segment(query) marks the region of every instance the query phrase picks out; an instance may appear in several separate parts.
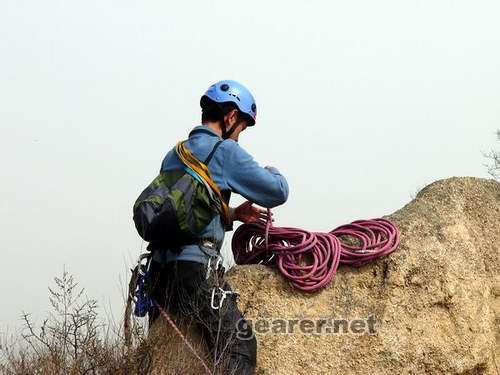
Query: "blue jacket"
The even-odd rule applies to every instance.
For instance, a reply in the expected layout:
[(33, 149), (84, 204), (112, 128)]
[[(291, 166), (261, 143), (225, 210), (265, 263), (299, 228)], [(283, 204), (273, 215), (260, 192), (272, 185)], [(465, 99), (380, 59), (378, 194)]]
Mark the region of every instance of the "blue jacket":
[[(227, 139), (220, 144), (208, 165), (209, 170), (215, 182), (222, 191), (227, 190), (241, 195), (247, 199), (263, 207), (270, 208), (283, 204), (288, 198), (289, 188), (286, 180), (276, 168), (262, 168), (235, 140)], [(216, 144), (221, 138), (211, 129), (202, 125), (196, 127), (192, 130), (186, 143), (187, 148), (200, 160), (205, 160)], [(181, 254), (176, 254), (168, 249), (154, 251), (153, 259), (163, 263), (178, 260), (183, 260), (207, 263), (209, 256), (197, 244), (183, 246)], [(224, 240), (225, 230), (219, 214), (212, 221), (200, 234), (200, 239), (207, 238), (215, 241), (219, 251)], [(167, 154), (162, 163), (161, 171), (169, 171), (183, 168), (183, 164), (179, 160), (173, 148)]]

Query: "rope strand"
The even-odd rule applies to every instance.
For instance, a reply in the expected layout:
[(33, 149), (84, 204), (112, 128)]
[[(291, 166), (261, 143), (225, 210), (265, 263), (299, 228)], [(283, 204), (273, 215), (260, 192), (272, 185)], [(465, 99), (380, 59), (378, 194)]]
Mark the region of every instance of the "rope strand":
[(157, 307), (161, 314), (167, 321), (178, 335), (180, 336), (184, 343), (189, 349), (193, 355), (197, 358), (204, 368), (208, 375), (213, 375), (213, 373), (203, 359), (199, 355), (189, 341), (186, 336), (182, 333), (168, 313), (155, 301), (154, 302), (155, 306)]

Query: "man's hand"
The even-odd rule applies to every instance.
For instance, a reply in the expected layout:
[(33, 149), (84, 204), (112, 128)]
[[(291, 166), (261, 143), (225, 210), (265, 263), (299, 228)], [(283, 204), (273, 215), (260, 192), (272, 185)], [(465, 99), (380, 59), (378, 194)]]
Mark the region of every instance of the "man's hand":
[[(253, 202), (247, 201), (234, 209), (233, 217), (233, 221), (236, 220), (246, 223), (261, 221), (267, 222), (268, 216), (267, 209), (262, 208), (253, 206)], [(272, 213), (271, 215), (271, 221), (272, 219)]]

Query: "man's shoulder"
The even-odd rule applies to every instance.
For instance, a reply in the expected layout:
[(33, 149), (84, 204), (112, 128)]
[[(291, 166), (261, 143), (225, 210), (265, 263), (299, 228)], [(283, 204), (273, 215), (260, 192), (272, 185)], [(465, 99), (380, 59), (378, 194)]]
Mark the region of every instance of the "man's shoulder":
[(232, 139), (226, 139), (222, 142), (221, 146), (224, 146), (225, 149), (230, 150), (236, 150), (246, 152), (246, 150), (236, 141)]
[(237, 142), (233, 140), (230, 139), (222, 141), (221, 146), (222, 150), (221, 155), (224, 160), (225, 165), (229, 165), (238, 166), (246, 165), (254, 161), (254, 157), (247, 151)]
[(229, 155), (233, 157), (244, 156), (249, 155), (248, 153), (238, 142), (231, 139), (225, 139), (227, 140), (223, 140), (220, 146), (223, 150), (224, 154)]

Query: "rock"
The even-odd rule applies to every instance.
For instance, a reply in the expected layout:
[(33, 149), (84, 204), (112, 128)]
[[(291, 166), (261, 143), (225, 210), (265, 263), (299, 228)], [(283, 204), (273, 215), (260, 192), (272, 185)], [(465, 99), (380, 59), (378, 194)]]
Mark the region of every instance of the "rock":
[[(358, 269), (342, 265), (329, 287), (313, 295), (303, 294), (293, 289), (275, 270), (262, 266), (236, 266), (228, 274), (229, 283), (241, 294), (239, 305), (254, 325), (260, 318), (276, 329), (277, 319), (308, 319), (313, 321), (316, 333), (317, 321), (332, 319), (346, 319), (352, 333), (336, 333), (308, 334), (299, 332), (296, 325), (292, 334), (257, 332), (258, 348), (258, 374), (309, 374), (360, 373), (382, 374), (393, 373), (500, 374), (500, 182), (478, 178), (451, 178), (435, 182), (423, 189), (412, 202), (388, 217), (398, 225), (402, 233), (400, 248), (391, 255)], [(374, 333), (369, 333), (367, 320), (371, 315)], [(358, 330), (363, 324), (365, 329), (363, 334), (354, 334), (351, 329)], [(338, 322), (338, 331), (343, 326)]]
[(167, 374), (202, 374), (206, 373), (202, 360), (207, 366), (211, 365), (209, 354), (205, 349), (203, 338), (199, 334), (192, 323), (187, 321), (177, 322), (177, 326), (186, 338), (199, 358), (196, 358), (192, 351), (188, 349), (185, 343), (181, 337), (165, 319), (158, 319), (149, 330), (148, 339), (140, 344), (136, 351), (135, 359), (134, 363), (136, 367), (131, 373), (142, 374), (160, 375)]

